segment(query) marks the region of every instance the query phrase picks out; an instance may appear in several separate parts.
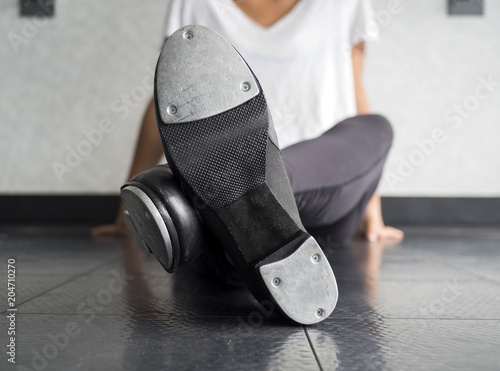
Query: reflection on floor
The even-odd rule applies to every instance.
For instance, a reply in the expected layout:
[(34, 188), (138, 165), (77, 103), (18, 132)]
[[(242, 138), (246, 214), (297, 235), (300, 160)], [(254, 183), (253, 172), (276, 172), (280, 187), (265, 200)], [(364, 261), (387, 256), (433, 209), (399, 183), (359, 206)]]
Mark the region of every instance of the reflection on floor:
[[(309, 370), (324, 369), (367, 370), (464, 369), (491, 370), (500, 368), (500, 229), (451, 229), (405, 228), (407, 239), (399, 245), (383, 246), (355, 240), (348, 246), (337, 246), (329, 242), (327, 229), (314, 233), (328, 254), (338, 280), (340, 293), (338, 305), (332, 316), (322, 323), (308, 327), (295, 325), (273, 315), (273, 307), (256, 303), (246, 291), (219, 286), (189, 267), (169, 276), (154, 259), (144, 257), (136, 247), (126, 241), (93, 241), (83, 229), (36, 230), (6, 230), (0, 237), (1, 264), (0, 275), (3, 288), (7, 286), (7, 258), (16, 258), (16, 365), (9, 364), (5, 351), (0, 354), (0, 369), (16, 371), (21, 364), (28, 370), (101, 370), (214, 369), (219, 370), (258, 369)], [(6, 289), (0, 290), (3, 315), (0, 320), (4, 343), (7, 339)]]

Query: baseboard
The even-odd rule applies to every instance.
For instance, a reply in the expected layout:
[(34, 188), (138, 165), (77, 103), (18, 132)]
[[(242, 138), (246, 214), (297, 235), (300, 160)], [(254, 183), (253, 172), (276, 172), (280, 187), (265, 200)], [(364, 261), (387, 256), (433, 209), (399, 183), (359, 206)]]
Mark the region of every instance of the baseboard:
[(426, 197), (382, 197), (382, 203), (384, 218), (387, 224), (412, 225), (434, 225), (475, 226), (484, 225), (482, 226), (500, 225), (500, 198), (442, 198), (438, 197), (434, 198)]
[(110, 223), (115, 219), (119, 204), (119, 196), (115, 195), (17, 195), (2, 195), (0, 198), (0, 225), (10, 224), (21, 225), (27, 224), (31, 225), (42, 224), (63, 224), (67, 225), (84, 224), (93, 224)]
[[(63, 224), (67, 225), (111, 223), (115, 218), (119, 203), (119, 196), (115, 195), (42, 195), (38, 196), (16, 195), (2, 195), (0, 199), (0, 225), (11, 225)], [(382, 197), (384, 217), (387, 224), (404, 225), (452, 225), (457, 226), (500, 225), (500, 198), (440, 198), (412, 197)]]

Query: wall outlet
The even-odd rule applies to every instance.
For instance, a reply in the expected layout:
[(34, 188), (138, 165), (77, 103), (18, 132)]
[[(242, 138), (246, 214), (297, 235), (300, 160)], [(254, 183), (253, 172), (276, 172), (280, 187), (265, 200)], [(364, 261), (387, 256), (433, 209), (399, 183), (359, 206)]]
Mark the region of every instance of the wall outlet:
[(484, 0), (448, 0), (448, 9), (450, 15), (482, 15), (484, 10)]
[(42, 17), (50, 16), (48, 17), (54, 16), (55, 10), (55, 0), (20, 0), (20, 12), (21, 16), (44, 16)]

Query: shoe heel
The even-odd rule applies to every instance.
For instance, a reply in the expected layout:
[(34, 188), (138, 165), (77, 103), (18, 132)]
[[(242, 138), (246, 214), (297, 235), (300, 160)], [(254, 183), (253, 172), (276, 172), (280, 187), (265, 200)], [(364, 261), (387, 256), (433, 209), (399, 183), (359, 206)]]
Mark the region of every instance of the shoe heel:
[(121, 197), (128, 211), (128, 217), (125, 217), (125, 221), (130, 232), (136, 243), (141, 249), (147, 253), (152, 253), (158, 260), (167, 272), (172, 273), (177, 268), (179, 252), (175, 251), (172, 243), (171, 236), (164, 219), (158, 208), (153, 196), (148, 194), (138, 187), (131, 185), (127, 185), (121, 191)]
[(338, 290), (334, 274), (325, 255), (313, 237), (309, 237), (306, 241), (301, 244), (298, 249), (285, 258), (271, 263), (259, 265), (258, 269), (263, 281), (274, 301), (288, 317), (299, 323), (307, 325), (317, 323), (325, 319), (334, 311), (338, 298)]
[(133, 239), (137, 245), (144, 253), (148, 255), (152, 255), (153, 253), (149, 248), (142, 238), (133, 221), (128, 210), (123, 213), (123, 217), (125, 224)]

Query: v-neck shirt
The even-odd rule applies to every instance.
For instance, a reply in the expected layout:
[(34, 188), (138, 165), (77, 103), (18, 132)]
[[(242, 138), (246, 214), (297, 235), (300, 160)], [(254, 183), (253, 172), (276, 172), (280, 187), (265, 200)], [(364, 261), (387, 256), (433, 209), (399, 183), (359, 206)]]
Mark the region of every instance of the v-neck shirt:
[(222, 35), (240, 52), (259, 79), (270, 108), (281, 148), (319, 136), (342, 120), (356, 114), (356, 106), (351, 51), (353, 45), (377, 38), (377, 29), (369, 0), (301, 0), (279, 20), (269, 27), (262, 26), (249, 17), (231, 0), (168, 0), (166, 27), (166, 37), (181, 27), (193, 24), (206, 26)]

